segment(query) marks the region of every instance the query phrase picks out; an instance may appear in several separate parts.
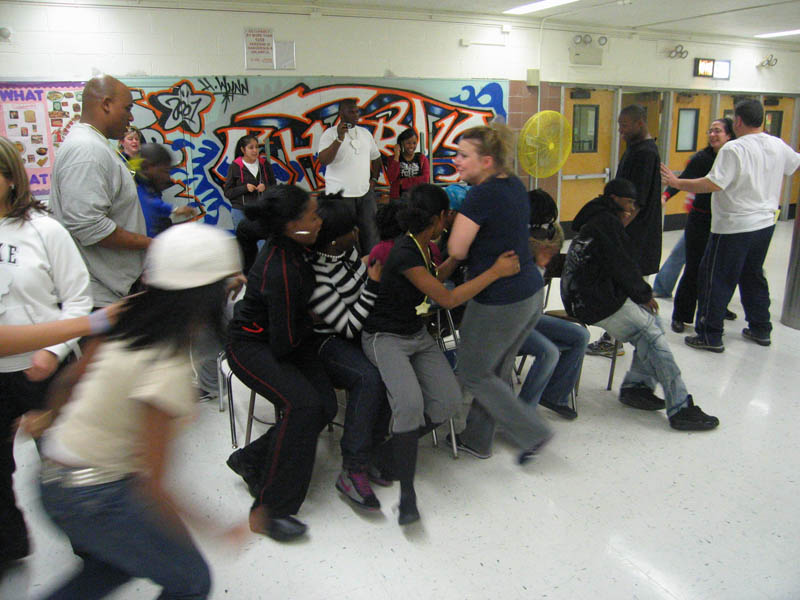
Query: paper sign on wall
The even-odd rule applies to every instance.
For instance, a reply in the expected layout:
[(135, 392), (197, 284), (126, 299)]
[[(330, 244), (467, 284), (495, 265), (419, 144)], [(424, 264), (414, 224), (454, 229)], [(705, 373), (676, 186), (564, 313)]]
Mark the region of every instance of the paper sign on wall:
[(272, 30), (267, 28), (245, 28), (245, 68), (249, 70), (275, 70), (275, 45)]

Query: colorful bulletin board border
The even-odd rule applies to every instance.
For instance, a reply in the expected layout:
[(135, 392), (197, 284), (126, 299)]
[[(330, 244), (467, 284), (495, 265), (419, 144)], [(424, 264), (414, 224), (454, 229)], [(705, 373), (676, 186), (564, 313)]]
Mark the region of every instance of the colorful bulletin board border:
[(24, 83), (0, 83), (0, 134), (12, 141), (19, 150), (28, 173), (33, 194), (40, 196), (49, 195), (50, 179), (55, 152), (73, 124), (80, 119), (83, 82), (28, 82)]

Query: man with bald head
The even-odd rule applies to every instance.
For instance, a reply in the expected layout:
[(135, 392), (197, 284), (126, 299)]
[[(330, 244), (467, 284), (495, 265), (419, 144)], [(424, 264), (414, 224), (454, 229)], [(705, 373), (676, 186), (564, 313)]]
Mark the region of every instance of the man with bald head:
[(84, 88), (81, 119), (71, 130), (56, 155), (51, 182), (50, 206), (55, 216), (72, 235), (89, 270), (94, 306), (99, 307), (109, 305), (128, 293), (142, 273), (145, 251), (150, 242), (134, 179), (127, 165), (110, 145), (109, 140), (121, 139), (132, 119), (131, 110), (133, 103), (131, 92), (121, 81), (106, 75), (91, 79)]

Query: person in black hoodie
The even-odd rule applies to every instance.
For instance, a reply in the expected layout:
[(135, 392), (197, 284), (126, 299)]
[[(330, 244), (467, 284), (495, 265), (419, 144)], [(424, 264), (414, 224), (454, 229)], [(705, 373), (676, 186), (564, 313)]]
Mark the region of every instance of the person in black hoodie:
[(253, 135), (246, 135), (237, 142), (235, 150), (235, 158), (229, 167), (223, 190), (225, 196), (231, 203), (231, 215), (234, 231), (244, 218), (244, 209), (248, 204), (256, 202), (260, 195), (269, 187), (276, 185), (276, 179), (269, 158), (269, 154), (260, 155), (257, 138)]
[[(681, 430), (710, 430), (720, 424), (717, 418), (704, 413), (688, 393), (668, 345), (658, 315), (658, 304), (653, 297), (652, 288), (645, 281), (634, 254), (635, 247), (624, 228), (635, 216), (636, 187), (630, 182), (619, 178), (611, 181), (605, 186), (603, 194), (585, 205), (574, 219), (573, 228), (579, 232), (569, 249), (562, 274), (561, 291), (565, 308), (569, 314), (585, 323), (599, 326), (616, 339), (633, 344), (635, 348), (632, 364), (622, 384), (619, 399), (624, 404), (641, 410), (658, 410), (666, 407), (671, 427)], [(658, 382), (665, 391), (666, 402), (652, 392)]]

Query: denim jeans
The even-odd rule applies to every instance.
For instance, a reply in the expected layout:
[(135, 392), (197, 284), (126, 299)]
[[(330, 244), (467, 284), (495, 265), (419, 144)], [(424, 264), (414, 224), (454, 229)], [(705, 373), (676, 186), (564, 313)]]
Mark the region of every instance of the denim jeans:
[(542, 315), (534, 328), (519, 350), (519, 355), (531, 355), (534, 359), (520, 390), (519, 397), (523, 402), (535, 405), (541, 400), (558, 405), (568, 405), (570, 392), (574, 389), (580, 372), (589, 338), (588, 330), (580, 325), (548, 315)]
[(386, 390), (379, 371), (367, 358), (361, 348), (360, 339), (350, 340), (337, 336), (331, 336), (320, 346), (319, 354), (331, 381), (335, 387), (347, 390), (348, 394), (341, 445), (343, 468), (351, 470), (365, 470), (369, 463), (373, 448), (387, 437), (391, 413), (386, 396)]
[(138, 489), (135, 477), (104, 484), (81, 487), (64, 487), (57, 481), (41, 484), (41, 498), (45, 510), (52, 520), (68, 537), (76, 554), (83, 559), (82, 568), (70, 580), (46, 597), (51, 600), (90, 600), (103, 597), (133, 578), (147, 578), (164, 588), (158, 599), (204, 599), (209, 595), (211, 584), (209, 568), (187, 531), (164, 519), (151, 499)]
[(245, 217), (243, 209), (233, 207), (231, 208), (232, 230), (235, 232), (239, 224)]
[(671, 296), (685, 263), (686, 259), (686, 241), (685, 234), (682, 234), (656, 276), (653, 285), (653, 289), (654, 295), (667, 297)]
[(733, 234), (711, 234), (700, 267), (698, 290), (698, 305), (695, 329), (698, 335), (710, 344), (721, 344), (725, 311), (738, 283), (745, 317), (752, 332), (760, 337), (769, 337), (772, 328), (769, 310), (770, 303), (768, 283), (763, 273), (763, 266), (774, 230), (774, 225), (757, 231)]
[(622, 307), (610, 316), (594, 324), (604, 329), (615, 339), (633, 344), (635, 349), (631, 366), (622, 384), (622, 388), (643, 385), (653, 390), (659, 382), (664, 390), (667, 415), (672, 416), (687, 404), (688, 393), (677, 365), (666, 341), (659, 317), (627, 298)]
[(516, 303), (503, 305), (488, 305), (472, 300), (468, 303), (462, 323), (458, 363), (458, 377), (464, 388), (474, 398), (466, 420), (466, 426), (461, 433), (462, 442), (483, 454), (491, 451), (496, 424), (500, 424), (508, 437), (521, 449), (526, 450), (536, 446), (551, 436), (549, 428), (537, 415), (536, 406), (520, 403), (512, 386), (512, 368), (520, 347), (530, 334), (541, 315), (544, 292), (542, 288), (532, 296)]

